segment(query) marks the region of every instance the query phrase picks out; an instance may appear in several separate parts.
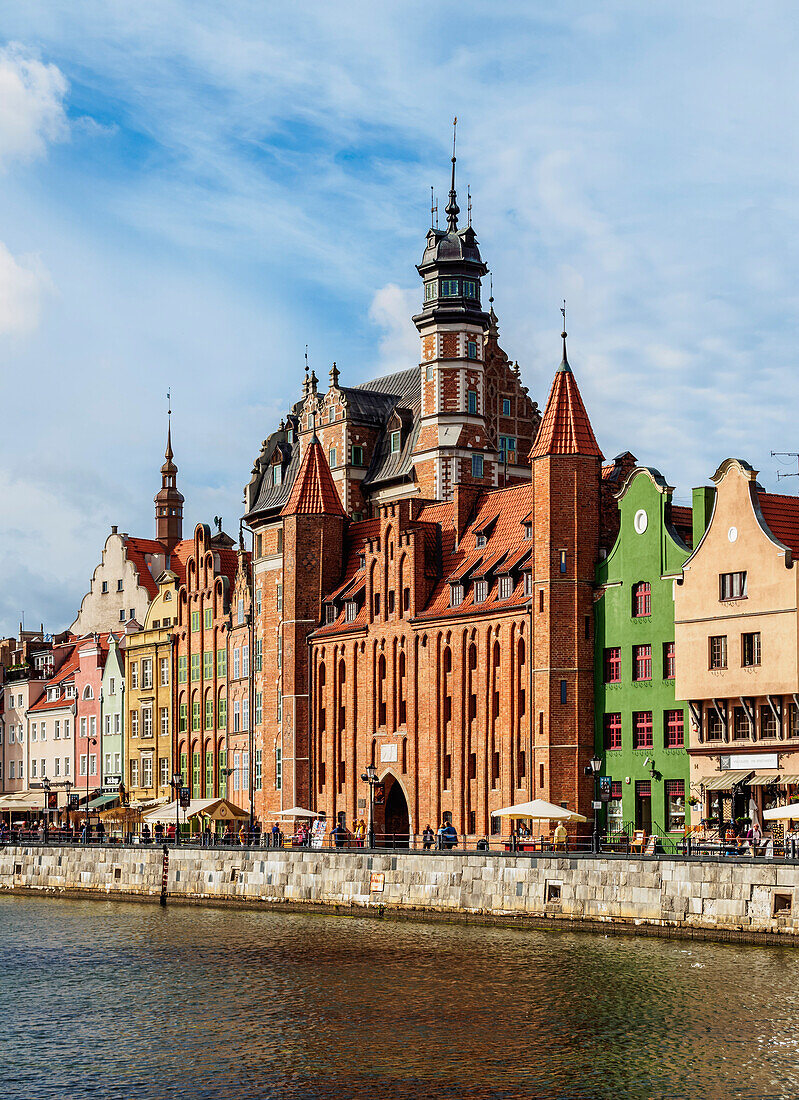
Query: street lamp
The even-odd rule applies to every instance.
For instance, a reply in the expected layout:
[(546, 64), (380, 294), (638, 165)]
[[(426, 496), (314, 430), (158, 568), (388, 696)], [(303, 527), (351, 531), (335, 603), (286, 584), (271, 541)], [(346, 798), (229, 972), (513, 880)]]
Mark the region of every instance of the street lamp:
[(70, 825), (70, 792), (73, 786), (70, 780), (66, 779), (63, 784), (66, 789), (66, 832), (65, 836), (67, 840), (72, 840), (72, 831)]
[(182, 785), (182, 774), (178, 773), (174, 773), (172, 777), (171, 784), (175, 792), (176, 810), (176, 822), (175, 845), (179, 844), (179, 819), (180, 797), (180, 792)]
[(360, 778), (368, 784), (370, 793), (369, 810), (369, 821), (367, 837), (369, 849), (374, 849), (375, 834), (374, 831), (374, 794), (375, 788), (378, 782), (378, 775), (376, 767), (370, 764)]
[(49, 777), (45, 776), (42, 779), (41, 785), (44, 791), (44, 843), (48, 844), (48, 826), (49, 804), (50, 782)]
[(90, 746), (96, 746), (97, 742), (95, 738), (89, 738), (87, 742), (86, 767), (86, 786), (85, 827), (85, 843), (90, 843), (90, 832), (91, 826), (89, 812), (89, 784), (90, 762)]
[(591, 759), (585, 770), (586, 776), (592, 776), (594, 783), (593, 812), (593, 827), (592, 850), (595, 854), (599, 852), (599, 805), (600, 807), (598, 788), (599, 776), (602, 766), (602, 760), (596, 753)]

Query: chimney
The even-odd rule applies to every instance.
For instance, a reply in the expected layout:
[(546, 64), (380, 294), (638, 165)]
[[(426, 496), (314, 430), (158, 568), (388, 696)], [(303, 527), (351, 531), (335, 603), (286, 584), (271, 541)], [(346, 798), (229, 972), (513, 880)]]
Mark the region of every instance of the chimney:
[(118, 533), (118, 526), (113, 524), (111, 528), (111, 532), (114, 536)]

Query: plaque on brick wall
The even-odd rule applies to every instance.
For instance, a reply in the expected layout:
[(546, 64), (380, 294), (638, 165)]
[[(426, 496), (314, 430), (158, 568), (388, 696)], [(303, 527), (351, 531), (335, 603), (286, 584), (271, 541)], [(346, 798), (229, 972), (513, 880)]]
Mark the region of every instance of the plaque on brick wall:
[(398, 758), (397, 743), (390, 743), (381, 745), (380, 756), (382, 762), (397, 762)]

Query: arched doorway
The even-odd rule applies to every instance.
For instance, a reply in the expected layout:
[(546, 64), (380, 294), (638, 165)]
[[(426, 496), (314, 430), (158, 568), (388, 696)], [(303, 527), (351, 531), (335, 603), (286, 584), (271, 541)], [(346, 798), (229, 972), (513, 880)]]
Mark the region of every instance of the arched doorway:
[(407, 802), (401, 784), (392, 778), (391, 784), (387, 786), (384, 813), (385, 828), (384, 847), (407, 848), (409, 844), (410, 821)]

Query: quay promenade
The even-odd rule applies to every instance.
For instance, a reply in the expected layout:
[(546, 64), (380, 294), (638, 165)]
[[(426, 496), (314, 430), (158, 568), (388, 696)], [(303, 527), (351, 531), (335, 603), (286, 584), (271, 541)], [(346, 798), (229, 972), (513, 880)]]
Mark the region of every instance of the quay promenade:
[(236, 905), (283, 909), (320, 909), (341, 913), (540, 925), (699, 938), (799, 944), (799, 861), (733, 856), (642, 855), (541, 852), (413, 851), (201, 847), (182, 846), (20, 844), (0, 848), (0, 892), (47, 896), (115, 897), (151, 901)]

